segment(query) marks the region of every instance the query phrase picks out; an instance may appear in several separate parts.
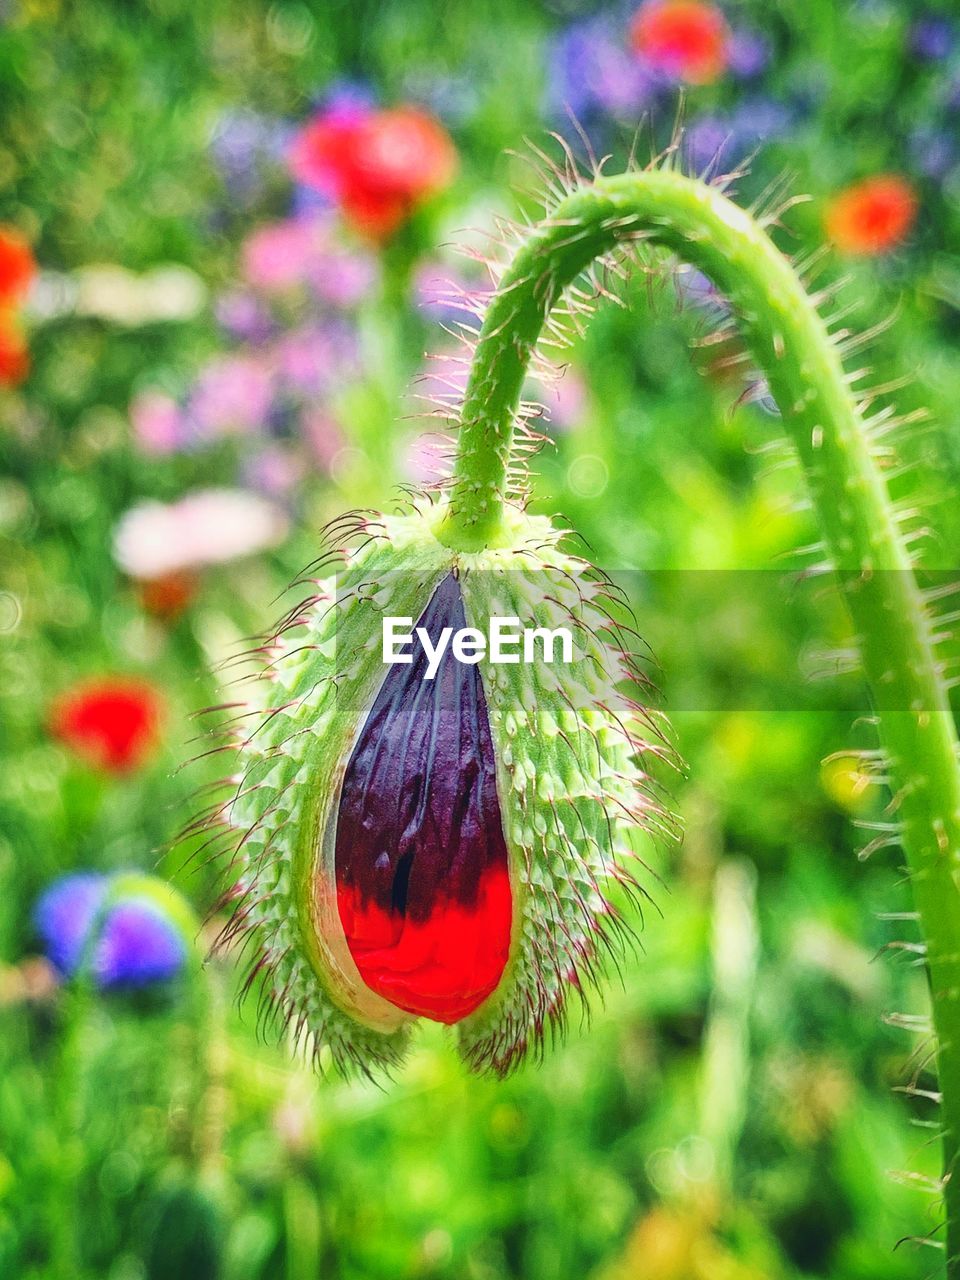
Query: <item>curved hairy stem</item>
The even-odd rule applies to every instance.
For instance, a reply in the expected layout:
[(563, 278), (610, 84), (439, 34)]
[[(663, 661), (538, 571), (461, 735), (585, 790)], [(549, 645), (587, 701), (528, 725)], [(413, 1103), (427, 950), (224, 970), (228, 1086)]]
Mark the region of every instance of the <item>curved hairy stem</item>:
[(593, 262), (623, 241), (642, 239), (669, 250), (708, 275), (733, 306), (753, 355), (764, 372), (803, 465), (823, 536), (848, 601), (891, 770), (895, 803), (926, 947), (942, 1100), (948, 1275), (960, 1278), (960, 1174), (953, 1178), (960, 1138), (960, 776), (956, 730), (932, 649), (932, 626), (883, 480), (871, 456), (867, 430), (844, 373), (840, 353), (795, 270), (753, 218), (713, 187), (665, 168), (599, 178), (569, 194), (529, 236), (511, 264), (485, 316), (466, 394), (448, 515), (440, 536), (449, 545), (469, 550), (496, 543), (505, 497), (521, 384), (543, 324), (565, 288)]

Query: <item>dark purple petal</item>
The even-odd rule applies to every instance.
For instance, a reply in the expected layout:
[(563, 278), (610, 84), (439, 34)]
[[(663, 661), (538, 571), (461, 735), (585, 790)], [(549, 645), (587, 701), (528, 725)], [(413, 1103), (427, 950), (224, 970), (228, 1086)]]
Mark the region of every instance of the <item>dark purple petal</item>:
[[(411, 665), (391, 665), (348, 763), (339, 808), (336, 849), (337, 882), (352, 887), (381, 907), (423, 922), (440, 896), (466, 905), (474, 901), (483, 872), (494, 865), (507, 863), (496, 780), (496, 766), (487, 710), (478, 667), (458, 662), (447, 649), (433, 681), (424, 678), (428, 664), (422, 647), (414, 640)], [(459, 582), (451, 573), (436, 590), (418, 624), (436, 641), (443, 627), (464, 628), (466, 624)]]

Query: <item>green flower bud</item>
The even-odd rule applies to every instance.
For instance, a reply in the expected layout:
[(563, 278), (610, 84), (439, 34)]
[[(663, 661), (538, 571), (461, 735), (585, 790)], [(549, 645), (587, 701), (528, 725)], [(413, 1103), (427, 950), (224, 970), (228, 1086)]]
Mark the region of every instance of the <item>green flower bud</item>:
[[(255, 973), (266, 973), (265, 994), (283, 1016), (343, 1065), (386, 1068), (400, 1059), (416, 1016), (458, 1025), (460, 1053), (472, 1067), (504, 1074), (563, 1020), (569, 995), (595, 983), (605, 954), (618, 949), (625, 929), (615, 900), (633, 891), (641, 831), (662, 822), (644, 771), (647, 754), (662, 750), (648, 713), (628, 695), (636, 674), (611, 610), (612, 587), (561, 546), (561, 533), (547, 520), (508, 507), (496, 547), (465, 553), (438, 540), (446, 508), (438, 504), (421, 513), (364, 522), (365, 543), (271, 645), (271, 695), (261, 720), (241, 747), (242, 777), (226, 813), (239, 832), (236, 924), (256, 939)], [(404, 653), (397, 619), (414, 640)]]

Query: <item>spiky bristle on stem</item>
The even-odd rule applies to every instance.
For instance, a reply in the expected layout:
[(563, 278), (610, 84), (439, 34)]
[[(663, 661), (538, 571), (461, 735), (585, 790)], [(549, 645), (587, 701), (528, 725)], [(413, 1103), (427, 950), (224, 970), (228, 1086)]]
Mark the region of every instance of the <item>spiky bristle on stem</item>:
[(953, 1178), (960, 1142), (960, 766), (956, 729), (934, 650), (934, 622), (914, 577), (908, 548), (872, 450), (865, 409), (852, 392), (840, 348), (790, 261), (778, 250), (758, 220), (730, 201), (719, 188), (664, 166), (595, 179), (571, 189), (526, 236), (485, 313), (465, 397), (447, 517), (438, 537), (450, 547), (467, 551), (498, 544), (509, 487), (521, 386), (542, 328), (571, 282), (617, 246), (640, 241), (668, 250), (706, 274), (731, 303), (750, 350), (765, 376), (803, 466), (819, 525), (848, 603), (889, 763), (895, 807), (926, 948), (942, 1103), (947, 1272), (960, 1277), (960, 1178)]

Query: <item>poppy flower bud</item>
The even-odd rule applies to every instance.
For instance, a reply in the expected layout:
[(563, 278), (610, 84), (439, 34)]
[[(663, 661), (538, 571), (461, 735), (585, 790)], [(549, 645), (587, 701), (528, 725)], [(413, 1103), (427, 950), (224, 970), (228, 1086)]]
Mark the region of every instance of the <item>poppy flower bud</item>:
[(662, 750), (648, 715), (628, 694), (636, 672), (611, 613), (612, 587), (560, 546), (561, 535), (549, 521), (509, 508), (496, 547), (474, 552), (451, 549), (436, 537), (445, 511), (440, 504), (423, 513), (364, 521), (365, 544), (272, 641), (269, 670), (275, 674), (265, 712), (241, 748), (242, 774), (225, 815), (239, 831), (235, 929), (254, 933), (268, 1000), (342, 1064), (386, 1067), (398, 1061), (416, 1017), (458, 1025), (460, 1052), (472, 1067), (505, 1073), (563, 1019), (567, 998), (595, 981), (603, 955), (619, 943), (618, 885), (632, 891), (640, 830), (661, 821), (644, 772), (647, 754)]

